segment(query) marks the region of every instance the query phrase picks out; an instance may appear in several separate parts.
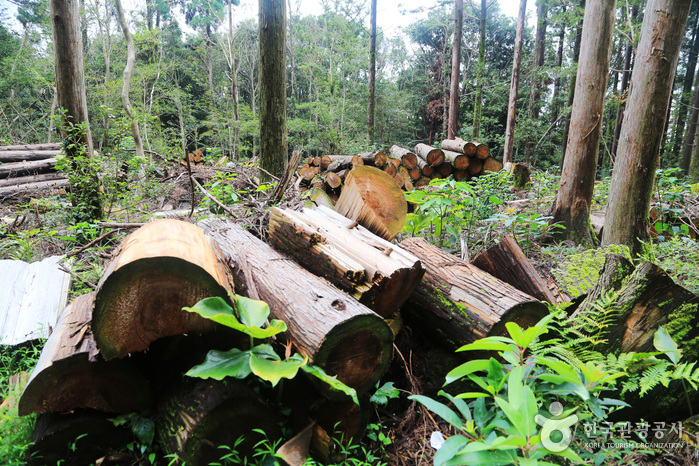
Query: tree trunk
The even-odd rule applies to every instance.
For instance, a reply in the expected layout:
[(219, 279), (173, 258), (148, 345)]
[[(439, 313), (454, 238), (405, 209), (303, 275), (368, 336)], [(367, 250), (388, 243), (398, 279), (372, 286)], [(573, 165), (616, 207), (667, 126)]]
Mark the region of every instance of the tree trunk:
[(344, 185), (340, 197), (335, 205), (335, 209), (339, 214), (356, 221), (375, 234), (390, 242), (402, 229), (407, 215), (407, 204), (403, 192), (396, 188), (394, 180), (383, 171), (375, 167), (361, 166), (355, 166), (346, 176)]
[(27, 195), (31, 193), (40, 193), (44, 196), (48, 195), (50, 191), (69, 188), (70, 184), (68, 180), (63, 178), (57, 180), (43, 181), (0, 187), (0, 199), (4, 199), (20, 195)]
[(400, 160), (402, 165), (406, 166), (408, 168), (414, 168), (417, 164), (417, 158), (416, 154), (412, 152), (408, 149), (403, 148), (396, 145), (393, 145), (390, 149), (390, 155), (394, 158)]
[[(629, 43), (626, 47), (624, 58), (624, 67), (621, 79), (621, 100), (617, 109), (615, 127), (611, 152), (610, 159), (612, 165), (615, 163), (618, 146), (627, 98), (627, 94), (631, 73), (633, 50), (633, 44)], [(635, 4), (632, 10), (631, 20), (632, 24), (638, 14), (638, 6)]]
[[(573, 59), (573, 66), (578, 67), (582, 34), (582, 30), (583, 16), (581, 15), (576, 27), (576, 32), (574, 40)], [(567, 110), (567, 114), (562, 137), (561, 168), (563, 167), (567, 149), (569, 129), (570, 129), (571, 116), (571, 112)], [(569, 85), (567, 107), (570, 108), (572, 107), (575, 95), (577, 73), (572, 73)], [(581, 13), (584, 12), (586, 0), (580, 0), (580, 7)]]
[(441, 142), (441, 148), (444, 150), (448, 150), (462, 153), (466, 155), (475, 155), (475, 144), (471, 142), (467, 142), (459, 138), (453, 139), (446, 139)]
[(0, 163), (5, 164), (9, 162), (35, 161), (57, 157), (61, 152), (61, 150), (49, 150), (31, 149), (29, 150), (16, 150), (12, 151), (8, 150), (0, 151)]
[(366, 307), (279, 253), (235, 224), (216, 219), (209, 219), (198, 223), (219, 242), (233, 271), (239, 293), (267, 302), (271, 312), (270, 317), (285, 321), (288, 328), (286, 335), (302, 355), (309, 357), (310, 361), (361, 393), (373, 388), (388, 366), (392, 355), (392, 331), (383, 319)]
[(371, 26), (370, 33), (369, 66), (369, 83), (368, 81), (369, 92), (367, 118), (367, 127), (369, 144), (373, 145), (375, 141), (374, 130), (375, 108), (375, 91), (376, 69), (376, 29), (377, 7), (377, 0), (371, 0), (371, 17), (370, 22)]
[(524, 29), (524, 25), (526, 14), (526, 0), (520, 0), (515, 42), (514, 49), (514, 56), (507, 112), (507, 119), (505, 137), (503, 163), (512, 162), (514, 149), (514, 137), (516, 121), (516, 103), (519, 84), (519, 79)]
[[(233, 105), (234, 123), (234, 144), (232, 150), (232, 160), (239, 160), (239, 122), (238, 101), (237, 78), (237, 72), (235, 64), (235, 58), (233, 44), (233, 30), (232, 15), (233, 3), (231, 2), (228, 6), (229, 10), (228, 19), (229, 32), (228, 36), (229, 56), (231, 79), (231, 97)], [(293, 55), (293, 43), (291, 43), (292, 53)], [(292, 82), (292, 96), (293, 94), (293, 80)]]
[(47, 158), (47, 159), (25, 162), (0, 163), (0, 178), (9, 178), (42, 173), (49, 171), (53, 171), (53, 168), (56, 162), (56, 158)]
[(637, 253), (640, 248), (639, 240), (648, 239), (648, 218), (655, 171), (658, 166), (662, 134), (658, 129), (663, 128), (673, 80), (689, 10), (689, 3), (666, 0), (651, 0), (646, 8), (634, 70), (631, 80), (631, 88), (624, 119), (616, 163), (613, 172), (603, 234), (603, 244), (625, 244)]
[(579, 244), (592, 245), (593, 241), (590, 231), (590, 208), (594, 187), (594, 182), (601, 135), (604, 103), (611, 52), (611, 45), (616, 7), (616, 2), (612, 0), (593, 0), (586, 3), (582, 34), (581, 48), (576, 81), (575, 98), (572, 111), (568, 146), (551, 223), (559, 223), (565, 228), (558, 233), (561, 237), (572, 240)]
[(483, 76), (485, 69), (485, 52), (487, 11), (486, 0), (481, 0), (481, 4), (479, 20), (479, 44), (478, 67), (476, 81), (477, 86), (474, 106), (474, 120), (472, 137), (476, 140), (480, 138), (480, 132), (482, 115), (483, 95)]
[(152, 341), (162, 337), (187, 333), (206, 333), (216, 330), (217, 323), (181, 309), (186, 306), (192, 306), (202, 299), (214, 296), (226, 298), (233, 289), (230, 273), (220, 250), (216, 243), (199, 228), (183, 221), (165, 219), (148, 223), (129, 235), (124, 241), (107, 268), (98, 285), (95, 309), (92, 321), (92, 329), (104, 360), (124, 357), (130, 353), (147, 349)]
[(270, 215), (269, 232), (271, 244), (277, 249), (293, 258), (308, 270), (325, 278), (339, 288), (349, 292), (360, 302), (384, 318), (393, 318), (418, 284), (424, 272), (417, 258), (373, 234), (361, 226), (329, 209), (320, 207), (316, 210), (305, 209), (301, 212), (273, 208)]
[(44, 347), (38, 362), (19, 402), (18, 413), (21, 417), (30, 413), (65, 412), (83, 408), (89, 408), (112, 413), (127, 413), (144, 410), (150, 406), (151, 394), (146, 378), (127, 360), (119, 360), (107, 362), (98, 359), (99, 353), (90, 326), (95, 297), (93, 292), (79, 297), (63, 311)]
[(278, 176), (282, 174), (285, 168), (288, 156), (287, 127), (286, 74), (286, 5), (285, 0), (259, 0), (259, 66), (260, 74), (259, 78), (260, 92), (260, 166), (273, 175)]
[(432, 245), (422, 238), (414, 237), (401, 241), (398, 245), (419, 258), (426, 270), (425, 276), (402, 310), (404, 317), (449, 346), (456, 348), (489, 335), (501, 335), (505, 330), (504, 323), (513, 321), (524, 327), (532, 325), (547, 314), (547, 306), (542, 303), (474, 266)]
[[(688, 107), (690, 102), (691, 94), (697, 62), (697, 57), (699, 53), (699, 15), (694, 16), (692, 47), (688, 56), (685, 74), (683, 80), (683, 86), (678, 105), (678, 113), (674, 131), (672, 152), (675, 154), (681, 153), (683, 142), (682, 140), (685, 127), (685, 122), (688, 112)], [(687, 166), (679, 166), (686, 171)]]
[(458, 128), (459, 124), (458, 120), (460, 107), (459, 90), (460, 79), (461, 53), (462, 30), (463, 24), (463, 0), (455, 0), (455, 12), (454, 16), (455, 22), (454, 37), (452, 49), (451, 73), (449, 113), (448, 118), (448, 139), (454, 139), (458, 132)]
[(62, 149), (62, 145), (59, 143), (49, 143), (45, 144), (28, 144), (12, 145), (0, 146), (0, 158), (4, 152), (9, 151), (59, 151)]
[[(699, 122), (699, 86), (697, 86), (692, 103), (692, 108), (686, 132), (682, 149), (682, 155), (680, 163), (680, 167), (687, 172), (689, 172), (690, 164), (695, 147), (695, 138), (697, 126)], [(697, 81), (699, 81), (699, 72), (697, 72), (698, 77)]]
[(537, 0), (537, 16), (536, 43), (534, 59), (534, 66), (532, 71), (533, 75), (532, 80), (529, 104), (529, 116), (533, 119), (539, 119), (541, 104), (541, 83), (538, 74), (545, 63), (545, 44), (547, 24), (548, 0)]
[[(558, 70), (554, 83), (554, 87), (551, 104), (551, 124), (552, 128), (557, 128), (560, 126), (559, 121), (561, 103), (560, 102), (561, 78), (560, 74), (562, 69), (564, 45), (565, 43), (565, 24), (561, 24), (560, 28), (557, 55), (556, 66)], [(553, 161), (555, 147), (552, 143), (549, 148), (549, 159)], [(564, 14), (567, 7), (562, 7)]]
[(130, 87), (135, 65), (135, 48), (133, 39), (128, 28), (123, 9), (121, 4), (121, 0), (115, 0), (115, 5), (117, 13), (117, 17), (124, 35), (127, 46), (127, 62), (123, 74), (123, 84), (121, 93), (121, 97), (125, 112), (131, 123), (131, 130), (137, 157), (145, 159), (138, 121), (134, 116), (129, 96)]
[(435, 148), (426, 144), (419, 143), (415, 147), (415, 153), (421, 158), (426, 161), (429, 165), (434, 166), (441, 165), (444, 161), (444, 155), (441, 149)]
[(559, 301), (551, 291), (546, 283), (541, 277), (512, 236), (507, 236), (498, 243), (475, 257), (471, 263), (475, 266), (523, 292), (528, 294), (541, 301), (545, 301), (556, 305)]
[(19, 177), (9, 177), (4, 179), (0, 179), (0, 187), (17, 186), (34, 183), (47, 182), (62, 180), (67, 180), (62, 174), (56, 173), (45, 173), (43, 174), (38, 174), (30, 175)]

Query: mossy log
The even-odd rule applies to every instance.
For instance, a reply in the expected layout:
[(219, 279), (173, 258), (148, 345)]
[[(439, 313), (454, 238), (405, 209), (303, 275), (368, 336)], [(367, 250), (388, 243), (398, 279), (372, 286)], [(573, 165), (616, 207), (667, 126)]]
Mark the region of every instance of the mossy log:
[(416, 155), (426, 161), (429, 165), (433, 166), (437, 166), (443, 163), (445, 159), (444, 154), (442, 150), (428, 145), (426, 144), (420, 143), (415, 146), (415, 151)]
[(272, 443), (281, 436), (277, 415), (251, 389), (247, 388), (243, 382), (229, 378), (223, 381), (208, 379), (204, 380), (187, 377), (161, 398), (156, 407), (156, 424), (159, 442), (165, 453), (177, 456), (176, 464), (185, 464), (189, 466), (205, 466), (218, 461), (231, 450), (219, 448), (224, 445), (232, 449), (240, 438), (244, 439), (235, 449), (241, 457), (251, 459), (256, 444), (265, 439), (264, 435), (253, 430), (260, 429)]
[(396, 182), (385, 172), (375, 167), (357, 166), (346, 175), (344, 186), (339, 199), (335, 206), (335, 210), (342, 215), (358, 222), (372, 232), (390, 241), (402, 230), (407, 214), (407, 204), (404, 193), (396, 186)]
[(69, 465), (90, 465), (112, 450), (125, 449), (127, 444), (135, 440), (131, 431), (126, 425), (116, 426), (110, 419), (115, 416), (93, 411), (82, 410), (64, 414), (54, 413), (47, 413), (38, 415), (27, 456), (30, 464), (40, 466), (64, 464)]
[(541, 301), (546, 301), (555, 305), (558, 301), (553, 293), (526, 256), (516, 241), (512, 236), (506, 236), (504, 239), (487, 250), (479, 254), (473, 259), (472, 264), (486, 272)]
[(146, 224), (126, 237), (110, 263), (98, 285), (92, 327), (97, 344), (105, 360), (124, 357), (130, 353), (147, 349), (152, 341), (167, 336), (189, 333), (204, 333), (214, 330), (217, 324), (196, 314), (183, 311), (182, 307), (191, 306), (206, 297), (219, 296), (227, 299), (228, 294), (233, 291), (233, 283), (225, 260), (217, 244), (197, 226), (179, 220), (163, 219)]
[(447, 150), (456, 152), (464, 154), (468, 156), (475, 154), (476, 147), (474, 143), (466, 141), (460, 138), (453, 139), (446, 139), (441, 142), (441, 147), (443, 150)]
[(54, 329), (44, 346), (39, 360), (20, 399), (18, 410), (19, 415), (49, 412), (66, 412), (81, 408), (90, 408), (106, 412), (125, 413), (143, 410), (150, 406), (151, 400), (150, 388), (144, 375), (128, 360), (117, 360), (106, 362), (101, 359), (90, 328), (91, 317), (94, 306), (94, 292), (79, 297), (62, 312)]
[(47, 159), (25, 162), (18, 162), (4, 163), (0, 164), (0, 178), (7, 178), (39, 174), (53, 170), (56, 160), (55, 158), (47, 158)]
[(327, 208), (320, 207), (314, 210), (304, 208), (302, 212), (272, 208), (270, 218), (269, 232), (272, 245), (278, 250), (289, 255), (308, 270), (327, 279), (336, 286), (349, 292), (363, 304), (385, 318), (391, 318), (411, 295), (425, 272), (416, 257), (372, 233), (357, 223)]
[(489, 335), (502, 335), (505, 331), (504, 323), (512, 321), (523, 327), (529, 327), (547, 314), (547, 306), (543, 303), (470, 264), (450, 254), (420, 238), (409, 238), (401, 241), (398, 245), (419, 258), (426, 270), (425, 276), (401, 312), (408, 324), (421, 328), (452, 348), (456, 348)]
[(455, 169), (459, 170), (463, 170), (467, 169), (470, 163), (469, 157), (462, 153), (452, 151), (448, 150), (443, 150), (444, 155), (446, 161), (450, 163)]
[(634, 267), (630, 260), (624, 256), (619, 254), (606, 254), (605, 261), (595, 285), (587, 294), (574, 313), (572, 318), (578, 317), (581, 313), (585, 313), (593, 310), (593, 304), (601, 298), (618, 292), (623, 286), (626, 280), (634, 272)]
[(313, 188), (308, 198), (311, 201), (318, 206), (322, 205), (331, 209), (335, 208), (333, 202), (328, 195), (323, 189), (317, 188)]
[(513, 163), (510, 167), (509, 171), (513, 178), (513, 186), (520, 189), (524, 188), (530, 184), (531, 171), (528, 165), (521, 163)]
[(290, 339), (301, 354), (309, 357), (311, 361), (359, 392), (372, 388), (387, 368), (392, 355), (392, 331), (383, 319), (368, 308), (328, 283), (309, 272), (287, 257), (282, 255), (237, 225), (218, 219), (206, 219), (199, 224), (219, 242), (231, 266), (240, 293), (269, 303), (272, 317), (286, 322), (288, 329), (285, 335)]

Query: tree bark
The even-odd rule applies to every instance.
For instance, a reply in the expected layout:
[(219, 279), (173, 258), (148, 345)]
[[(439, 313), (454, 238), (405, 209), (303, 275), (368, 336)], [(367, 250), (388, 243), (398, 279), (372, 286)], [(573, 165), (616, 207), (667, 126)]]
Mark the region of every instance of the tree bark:
[(462, 153), (466, 155), (471, 155), (475, 154), (475, 144), (471, 142), (467, 142), (460, 138), (453, 139), (446, 139), (441, 142), (441, 148), (444, 150), (448, 150)]
[(592, 245), (593, 241), (590, 231), (590, 207), (592, 199), (602, 125), (603, 110), (611, 53), (611, 45), (616, 7), (616, 2), (612, 0), (593, 0), (587, 2), (583, 24), (580, 55), (577, 74), (576, 85), (567, 150), (551, 223), (560, 223), (564, 228), (558, 233), (561, 237), (572, 240), (579, 244)]
[(376, 29), (377, 7), (377, 0), (371, 0), (370, 37), (369, 64), (369, 83), (368, 81), (369, 92), (367, 116), (367, 127), (369, 144), (373, 145), (375, 141), (374, 129), (375, 109), (375, 91), (376, 69)]
[[(583, 15), (582, 14), (576, 27), (576, 33), (574, 38), (573, 61), (574, 66), (578, 67), (582, 34)], [(567, 150), (568, 137), (571, 119), (571, 112), (567, 111), (566, 119), (562, 138), (561, 166), (563, 166)], [(568, 93), (567, 107), (570, 108), (572, 107), (575, 95), (577, 73), (573, 73), (570, 78)], [(583, 13), (585, 8), (586, 0), (580, 0), (580, 7), (581, 13)]]
[(162, 337), (187, 333), (206, 333), (214, 331), (218, 325), (212, 321), (181, 309), (186, 306), (192, 306), (202, 299), (218, 295), (226, 300), (233, 287), (229, 270), (217, 244), (199, 228), (183, 221), (164, 219), (149, 223), (132, 233), (126, 238), (108, 266), (98, 285), (96, 302), (92, 323), (95, 339), (105, 360), (124, 357), (130, 353), (147, 349), (152, 341)]
[(277, 249), (293, 258), (308, 270), (325, 278), (339, 288), (349, 292), (360, 302), (384, 318), (393, 318), (415, 288), (422, 277), (424, 270), (417, 258), (373, 234), (361, 226), (329, 209), (320, 207), (315, 210), (308, 209), (298, 212), (273, 208), (270, 215), (269, 233), (271, 244)]
[(56, 157), (61, 153), (61, 150), (42, 150), (34, 149), (32, 150), (19, 150), (9, 151), (11, 150), (0, 151), (0, 163), (5, 164), (9, 162), (15, 162), (32, 161), (43, 160)]
[(2, 153), (6, 151), (59, 151), (62, 149), (62, 145), (59, 143), (48, 143), (44, 144), (28, 144), (12, 145), (0, 146), (0, 156), (2, 156)]
[[(234, 144), (232, 150), (233, 160), (239, 160), (239, 122), (238, 101), (237, 78), (237, 72), (235, 64), (235, 57), (233, 43), (233, 32), (232, 11), (234, 4), (231, 2), (228, 6), (228, 22), (229, 32), (228, 36), (229, 58), (231, 78), (231, 97), (233, 105), (234, 127)], [(290, 46), (293, 54), (293, 41)], [(293, 79), (292, 81), (292, 96), (293, 94)]]
[[(560, 127), (559, 120), (561, 103), (560, 102), (561, 78), (560, 74), (562, 69), (564, 45), (565, 43), (565, 24), (561, 24), (560, 28), (556, 64), (558, 69), (556, 77), (554, 81), (554, 87), (551, 104), (551, 124), (552, 128), (556, 128)], [(553, 144), (551, 144), (549, 150), (549, 159), (553, 160), (555, 148)], [(564, 12), (566, 11), (566, 7), (562, 6)]]
[(679, 2), (667, 0), (651, 0), (646, 8), (633, 75), (631, 79), (631, 87), (623, 124), (617, 158), (613, 172), (603, 234), (602, 244), (625, 244), (637, 253), (640, 248), (640, 241), (648, 238), (648, 218), (655, 171), (658, 166), (662, 134), (658, 129), (663, 128), (673, 80), (689, 10), (689, 2)]
[(419, 157), (426, 161), (429, 165), (434, 166), (441, 165), (444, 161), (444, 155), (441, 149), (436, 148), (425, 144), (420, 143), (415, 146), (415, 153)]
[[(699, 15), (695, 15), (692, 27), (693, 32), (692, 45), (687, 61), (686, 69), (683, 79), (683, 84), (682, 93), (679, 99), (677, 120), (675, 126), (673, 140), (673, 153), (677, 154), (681, 153), (686, 118), (689, 111), (688, 106), (690, 102), (692, 88), (694, 83), (694, 79), (699, 51)], [(683, 170), (687, 171), (687, 166), (679, 165)]]
[(456, 348), (489, 335), (501, 335), (505, 330), (504, 323), (513, 321), (524, 327), (532, 325), (547, 314), (547, 305), (503, 282), (474, 266), (432, 245), (422, 238), (413, 237), (402, 241), (398, 245), (419, 258), (426, 270), (425, 275), (406, 305), (402, 310), (404, 317), (451, 347)]
[(217, 219), (208, 219), (199, 223), (205, 231), (218, 241), (231, 267), (241, 294), (267, 302), (271, 312), (270, 317), (285, 321), (288, 328), (286, 335), (302, 355), (309, 357), (310, 361), (361, 393), (373, 388), (388, 366), (392, 355), (392, 333), (387, 323), (374, 312), (328, 283), (320, 279), (244, 230), (238, 225)]
[(0, 199), (4, 199), (20, 195), (26, 195), (30, 193), (41, 193), (42, 195), (46, 195), (51, 191), (68, 188), (70, 185), (69, 181), (65, 177), (60, 179), (47, 181), (43, 181), (14, 185), (10, 186), (0, 187)]
[(482, 113), (483, 95), (483, 76), (485, 69), (485, 52), (487, 11), (486, 0), (481, 0), (481, 5), (479, 19), (479, 44), (478, 67), (476, 79), (476, 93), (474, 105), (474, 117), (472, 137), (476, 140), (480, 138), (480, 133)]
[(460, 78), (461, 54), (462, 29), (463, 25), (463, 0), (455, 0), (455, 12), (454, 16), (455, 22), (454, 36), (452, 48), (450, 95), (448, 122), (448, 139), (454, 139), (458, 132), (458, 128), (459, 124), (458, 120), (460, 107), (459, 90)]
[(276, 176), (281, 175), (284, 171), (288, 156), (287, 129), (286, 71), (286, 5), (285, 0), (259, 0), (259, 44), (260, 74), (259, 78), (260, 92), (260, 166), (268, 172)]
[[(626, 47), (624, 58), (624, 68), (621, 79), (621, 100), (617, 109), (615, 127), (611, 152), (610, 158), (612, 165), (615, 163), (618, 146), (627, 98), (628, 98), (627, 92), (631, 74), (632, 58), (634, 49), (632, 43), (628, 43)], [(631, 20), (632, 24), (638, 14), (638, 6), (634, 4), (632, 11)]]
[(48, 171), (52, 171), (56, 162), (56, 158), (47, 158), (47, 159), (25, 162), (0, 163), (0, 178), (9, 178), (29, 175), (43, 173)]
[(533, 74), (529, 104), (529, 116), (533, 119), (539, 119), (541, 104), (541, 83), (537, 74), (543, 66), (545, 61), (545, 51), (548, 7), (547, 0), (537, 0), (537, 17), (536, 40), (536, 45), (535, 49)]
[(503, 163), (512, 162), (514, 149), (514, 137), (516, 122), (516, 103), (519, 84), (521, 57), (524, 32), (524, 25), (526, 14), (526, 0), (520, 0), (515, 42), (514, 49), (514, 55), (509, 96), (507, 111), (507, 119), (505, 137)]

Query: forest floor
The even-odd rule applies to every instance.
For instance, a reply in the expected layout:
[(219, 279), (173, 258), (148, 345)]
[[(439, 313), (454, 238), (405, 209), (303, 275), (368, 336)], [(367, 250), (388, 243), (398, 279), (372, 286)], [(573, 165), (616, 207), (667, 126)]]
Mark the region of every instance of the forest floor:
[[(191, 221), (213, 216), (233, 217), (260, 238), (266, 239), (271, 185), (260, 182), (260, 171), (253, 166), (239, 165), (233, 168), (199, 166), (194, 169), (194, 177), (209, 194), (228, 207), (226, 213), (196, 187), (192, 190), (186, 168), (179, 167), (150, 171), (147, 182), (123, 181), (107, 183), (105, 208), (109, 214), (104, 223), (69, 225), (68, 216), (70, 205), (65, 195), (53, 193), (35, 193), (31, 197), (9, 200), (0, 205), (0, 259), (10, 258), (31, 261), (58, 254), (74, 255), (72, 298), (94, 289), (111, 256), (112, 251), (137, 224), (155, 218), (179, 218)], [(447, 437), (455, 433), (453, 427), (407, 398), (407, 394), (424, 394), (436, 397), (446, 373), (465, 359), (441, 346), (407, 324), (396, 339), (394, 360), (381, 383), (391, 382), (401, 395), (388, 397), (385, 403), (376, 404), (362, 447), (377, 453), (379, 460), (367, 463), (405, 466), (431, 464), (435, 451), (430, 445), (430, 438), (435, 431)], [(571, 255), (584, 250), (567, 242), (557, 244), (544, 240), (551, 232), (547, 215), (555, 193), (557, 178), (546, 173), (535, 177), (533, 186), (523, 190), (504, 189), (499, 180), (485, 181), (482, 196), (492, 196), (496, 191), (501, 198), (493, 205), (470, 209), (469, 217), (459, 210), (439, 212), (440, 221), (450, 222), (469, 235), (466, 242), (450, 237), (446, 229), (441, 238), (428, 238), (463, 257), (471, 258), (508, 233), (515, 235), (542, 276), (551, 278), (551, 270)], [(699, 193), (689, 186), (682, 190), (669, 189), (676, 180), (664, 179), (654, 205), (661, 216), (672, 214), (675, 221), (665, 221), (654, 244), (676, 241), (672, 247), (654, 247), (649, 254), (687, 287), (696, 293), (699, 289), (699, 253), (694, 242), (685, 244), (682, 237), (696, 238), (697, 228), (690, 225), (688, 235), (668, 235), (686, 219), (699, 219)], [(687, 464), (696, 459), (696, 448), (689, 448), (685, 451), (669, 453), (660, 458), (651, 454), (633, 453), (615, 461), (619, 464)], [(303, 202), (303, 194), (292, 186), (281, 203), (282, 207), (298, 208)], [(607, 186), (600, 182), (592, 210), (603, 209)], [(427, 188), (456, 202), (459, 198), (447, 185)]]

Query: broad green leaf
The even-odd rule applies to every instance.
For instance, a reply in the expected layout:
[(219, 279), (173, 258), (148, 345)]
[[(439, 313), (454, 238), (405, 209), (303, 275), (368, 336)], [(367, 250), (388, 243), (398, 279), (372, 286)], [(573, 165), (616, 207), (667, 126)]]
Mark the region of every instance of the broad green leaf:
[(569, 447), (564, 450), (560, 452), (554, 452), (550, 454), (552, 454), (566, 458), (574, 464), (584, 464), (585, 462), (578, 454)]
[(460, 379), (468, 375), (478, 371), (484, 371), (488, 370), (489, 366), (489, 360), (472, 360), (474, 361), (469, 361), (455, 368), (449, 372), (446, 376), (446, 380), (445, 385)]
[(456, 352), (473, 350), (500, 351), (512, 351), (514, 347), (503, 342), (494, 341), (478, 340), (478, 341), (465, 345), (456, 350), (458, 351)]
[(522, 404), (523, 390), (524, 386), (523, 382), (524, 366), (518, 366), (513, 368), (508, 377), (508, 402), (514, 407), (518, 407)]
[(490, 417), (486, 407), (485, 399), (482, 397), (475, 399), (473, 413), (474, 420), (479, 427), (483, 428), (489, 420)]
[(291, 379), (295, 377), (299, 369), (307, 363), (306, 359), (291, 359), (287, 361), (283, 360), (270, 359), (258, 354), (252, 353), (249, 362), (250, 368), (255, 375), (262, 379), (270, 382), (274, 387), (283, 378)]
[(487, 398), (493, 395), (479, 392), (465, 392), (457, 395), (456, 398), (459, 399), (481, 398)]
[(489, 362), (489, 366), (487, 374), (487, 379), (489, 384), (493, 386), (497, 392), (501, 387), (501, 382), (504, 384), (505, 375), (503, 371), (503, 367), (501, 363), (494, 358), (490, 358)]
[(657, 350), (665, 353), (674, 364), (678, 364), (681, 357), (681, 352), (676, 343), (667, 332), (664, 326), (660, 326), (654, 335), (654, 345)]
[(317, 378), (324, 382), (333, 390), (342, 392), (351, 397), (355, 404), (359, 405), (359, 403), (355, 389), (338, 380), (336, 376), (329, 376), (321, 367), (311, 364), (307, 364), (300, 367), (304, 372)]
[(500, 397), (495, 397), (495, 401), (502, 411), (504, 412), (508, 419), (515, 428), (520, 435), (524, 436), (527, 429), (527, 426), (524, 421), (522, 413), (518, 409), (519, 407), (512, 406), (509, 402), (504, 399)]
[(456, 455), (452, 460), (451, 460), (443, 464), (443, 466), (454, 466), (475, 465), (482, 466), (511, 466), (516, 459), (514, 452), (500, 451), (480, 451)]
[(450, 460), (456, 455), (471, 441), (466, 437), (459, 435), (455, 435), (448, 438), (435, 454), (433, 462), (434, 466), (440, 466)]
[(229, 351), (225, 351), (211, 350), (207, 355), (205, 361), (189, 370), (185, 375), (200, 378), (212, 378), (218, 380), (222, 380), (228, 376), (240, 379), (247, 377), (251, 372), (249, 361), (250, 359), (250, 352), (234, 348)]
[(524, 334), (520, 326), (514, 322), (506, 322), (505, 326), (510, 336), (514, 341), (516, 345), (520, 348), (526, 348), (527, 346), (524, 338)]
[[(472, 421), (472, 418), (470, 410), (466, 402), (465, 403), (461, 397), (455, 397), (448, 393), (442, 390), (440, 390), (437, 394), (445, 397), (450, 400), (459, 411), (462, 417), (468, 421)], [(488, 396), (483, 394), (479, 395)]]
[(581, 381), (579, 376), (577, 372), (569, 365), (565, 363), (546, 357), (542, 357), (536, 356), (535, 361), (539, 364), (544, 365), (548, 367), (561, 376), (568, 382), (575, 384), (579, 384)]
[(249, 327), (263, 327), (269, 315), (270, 311), (268, 304), (265, 301), (255, 300), (239, 295), (235, 295), (237, 311), (243, 324)]
[(408, 397), (410, 399), (419, 402), (432, 412), (436, 414), (452, 425), (458, 428), (463, 428), (463, 423), (457, 414), (447, 406), (428, 397), (421, 395), (413, 395)]
[(530, 387), (525, 385), (523, 388), (523, 398), (520, 407), (520, 412), (524, 420), (525, 430), (524, 434), (528, 437), (532, 436), (537, 431), (537, 425), (535, 421), (535, 418), (538, 413), (538, 407), (536, 398)]
[(272, 320), (268, 327), (263, 328), (247, 326), (239, 321), (233, 309), (220, 297), (204, 298), (192, 307), (184, 307), (183, 310), (196, 313), (204, 317), (249, 335), (254, 338), (261, 339), (268, 338), (286, 330), (286, 325), (283, 321)]

